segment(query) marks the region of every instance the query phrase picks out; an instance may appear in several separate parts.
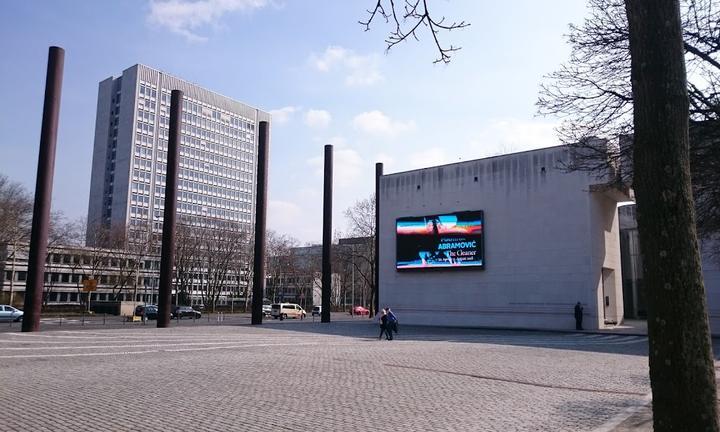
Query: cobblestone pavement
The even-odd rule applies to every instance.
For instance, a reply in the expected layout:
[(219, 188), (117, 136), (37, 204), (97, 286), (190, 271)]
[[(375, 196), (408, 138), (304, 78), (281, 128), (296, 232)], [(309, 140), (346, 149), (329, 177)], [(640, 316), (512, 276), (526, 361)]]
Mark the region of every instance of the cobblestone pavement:
[(151, 326), (108, 329), (69, 329), (32, 333), (0, 333), (0, 403), (4, 410), (2, 431), (182, 430), (205, 431), (259, 431), (357, 430), (390, 426), (398, 431), (605, 431), (630, 415), (628, 411), (644, 404), (648, 391), (646, 337), (403, 327), (395, 341), (378, 340), (378, 327), (365, 319), (324, 324), (308, 321), (268, 322), (262, 325), (184, 326), (160, 329)]

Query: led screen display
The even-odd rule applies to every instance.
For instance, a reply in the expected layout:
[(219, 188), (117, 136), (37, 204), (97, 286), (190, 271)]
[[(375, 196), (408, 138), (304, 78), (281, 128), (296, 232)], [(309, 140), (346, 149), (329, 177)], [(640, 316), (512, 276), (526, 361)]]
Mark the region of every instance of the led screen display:
[(484, 220), (483, 211), (463, 211), (446, 214), (415, 217), (404, 217), (396, 219), (397, 253), (396, 266), (397, 270), (422, 269), (477, 268), (484, 268), (483, 242)]

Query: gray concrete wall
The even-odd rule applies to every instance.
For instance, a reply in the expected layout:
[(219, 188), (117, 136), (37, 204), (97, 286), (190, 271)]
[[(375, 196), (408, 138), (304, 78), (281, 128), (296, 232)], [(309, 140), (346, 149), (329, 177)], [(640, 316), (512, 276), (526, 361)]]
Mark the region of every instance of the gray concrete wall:
[(127, 223), (130, 203), (129, 196), (132, 183), (131, 179), (132, 171), (133, 145), (136, 127), (135, 122), (137, 107), (138, 77), (137, 65), (123, 71), (121, 90), (121, 101), (119, 119), (114, 187), (111, 224), (118, 227), (125, 227)]
[(93, 152), (90, 189), (88, 207), (88, 216), (86, 240), (90, 245), (93, 245), (93, 238), (92, 231), (102, 223), (102, 213), (104, 202), (104, 192), (106, 172), (106, 165), (109, 148), (110, 119), (111, 105), (114, 82), (113, 78), (111, 77), (99, 83)]
[[(619, 251), (618, 224), (613, 198), (600, 192), (590, 192), (590, 186), (598, 181), (584, 173), (565, 173), (559, 169), (559, 161), (569, 161), (565, 146), (539, 150), (383, 176), (380, 183), (380, 305), (392, 307), (400, 316), (402, 322), (412, 324), (533, 328), (574, 328), (573, 305), (579, 300), (584, 303), (586, 328), (597, 328), (603, 324), (600, 298), (603, 265), (614, 271), (614, 278), (620, 297), (612, 314), (622, 314), (622, 298)], [(449, 213), (464, 210), (483, 210), (485, 218), (485, 270), (424, 270), (399, 272), (395, 270), (396, 250), (395, 221), (400, 217)]]

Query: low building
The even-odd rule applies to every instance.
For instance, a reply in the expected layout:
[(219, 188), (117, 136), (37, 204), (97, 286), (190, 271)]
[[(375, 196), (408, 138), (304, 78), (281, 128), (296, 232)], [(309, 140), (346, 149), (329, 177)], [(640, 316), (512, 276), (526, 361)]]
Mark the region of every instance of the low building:
[[(564, 169), (574, 162), (567, 146), (554, 147), (380, 176), (379, 188), (380, 226), (379, 289), (381, 306), (389, 305), (408, 324), (545, 329), (574, 329), (573, 306), (580, 301), (584, 308), (584, 328), (589, 329), (607, 328), (622, 322), (625, 316), (644, 317), (644, 305), (639, 243), (632, 208), (623, 209), (623, 219), (618, 217), (618, 203), (631, 200), (630, 190), (614, 187), (589, 173)], [(720, 264), (710, 256), (711, 241), (701, 241), (704, 277), (711, 331), (720, 335)], [(625, 258), (621, 260), (621, 231), (624, 237)]]
[(380, 176), (379, 189), (380, 224), (379, 228), (380, 254), (379, 260), (380, 306), (390, 305), (407, 324), (548, 329), (571, 329), (575, 327), (573, 308), (578, 301), (584, 305), (584, 328), (596, 329), (622, 322), (623, 303), (617, 203), (631, 199), (627, 193), (612, 187), (585, 172), (567, 172), (562, 168), (572, 162), (568, 148), (560, 146)]
[[(158, 297), (160, 257), (156, 255), (142, 255), (122, 250), (75, 246), (51, 246), (46, 261), (43, 303), (47, 306), (67, 306), (87, 304), (89, 294), (91, 303), (126, 301), (157, 303)], [(24, 304), (29, 250), (27, 244), (0, 244), (0, 303), (11, 304), (21, 308)], [(225, 289), (219, 293), (217, 305), (229, 304), (231, 298), (244, 289), (246, 282), (242, 274), (230, 271), (226, 278)], [(202, 304), (202, 293), (204, 277), (200, 269), (186, 279), (189, 283), (188, 295), (191, 305)], [(87, 280), (94, 280), (95, 290), (91, 292), (83, 290)], [(173, 289), (173, 301), (177, 303), (177, 292)], [(187, 299), (181, 299), (180, 303), (185, 303)]]

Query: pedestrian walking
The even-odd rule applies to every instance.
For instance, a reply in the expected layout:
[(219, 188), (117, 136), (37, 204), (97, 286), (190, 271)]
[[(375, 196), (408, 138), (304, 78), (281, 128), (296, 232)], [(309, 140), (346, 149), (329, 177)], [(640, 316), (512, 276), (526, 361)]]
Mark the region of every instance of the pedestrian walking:
[(397, 334), (398, 332), (398, 320), (396, 315), (391, 311), (390, 307), (386, 307), (387, 314), (388, 318), (388, 325), (391, 332), (391, 339), (393, 339), (393, 333)]
[(387, 340), (392, 340), (392, 331), (390, 327), (389, 327), (387, 311), (386, 309), (382, 309), (379, 319), (380, 323), (380, 332), (379, 339), (382, 339), (384, 333)]
[(576, 325), (576, 330), (583, 330), (582, 324), (583, 318), (583, 308), (582, 303), (578, 301), (574, 308), (574, 314)]

